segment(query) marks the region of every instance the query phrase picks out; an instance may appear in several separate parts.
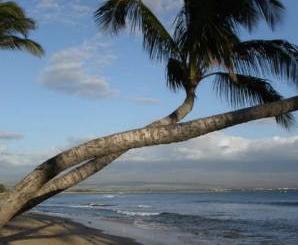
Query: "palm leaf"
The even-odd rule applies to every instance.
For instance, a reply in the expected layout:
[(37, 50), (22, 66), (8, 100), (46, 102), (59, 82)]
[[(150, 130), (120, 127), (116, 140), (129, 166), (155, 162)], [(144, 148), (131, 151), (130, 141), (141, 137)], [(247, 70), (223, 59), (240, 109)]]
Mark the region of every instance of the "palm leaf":
[(229, 55), (231, 52), (233, 46), (239, 42), (239, 39), (236, 34), (236, 30), (229, 20), (217, 12), (218, 3), (219, 1), (204, 1), (200, 0), (196, 1), (187, 0), (184, 6), (175, 19), (175, 26), (174, 39), (182, 53), (187, 56), (187, 59), (194, 60), (197, 64), (201, 63), (201, 67), (207, 67), (215, 63), (220, 64), (224, 62), (227, 66), (230, 65)]
[(35, 29), (36, 27), (35, 21), (30, 18), (28, 18), (23, 10), (19, 5), (14, 2), (9, 1), (5, 2), (0, 1), (0, 49), (9, 49), (14, 50), (18, 49), (27, 51), (36, 56), (40, 56), (45, 52), (40, 45), (31, 39), (27, 38), (30, 31)]
[(26, 38), (22, 38), (15, 36), (9, 35), (11, 36), (0, 36), (0, 48), (2, 49), (6, 49), (17, 50), (15, 49), (27, 51), (34, 55), (38, 56), (42, 56), (44, 54), (44, 50), (43, 49), (39, 44), (32, 40)]
[(264, 18), (269, 26), (273, 29), (275, 28), (276, 24), (278, 24), (281, 20), (283, 16), (284, 8), (284, 6), (280, 0), (254, 0), (252, 1), (258, 10), (259, 14)]
[(140, 0), (108, 0), (96, 10), (95, 17), (97, 24), (103, 29), (112, 33), (117, 33), (121, 30), (126, 27), (128, 21), (129, 22), (131, 31), (134, 32), (141, 31), (143, 34), (143, 48), (148, 51), (150, 58), (165, 59), (177, 52), (176, 46), (171, 36), (166, 29), (146, 5)]
[(0, 16), (7, 15), (11, 16), (15, 18), (24, 18), (26, 17), (24, 12), (22, 8), (19, 5), (14, 2), (11, 1), (3, 2), (1, 0), (0, 5)]
[(265, 20), (268, 25), (273, 28), (276, 24), (280, 22), (284, 8), (280, 1), (276, 0), (220, 0), (184, 0), (184, 6), (177, 16), (175, 22), (175, 26), (174, 39), (179, 45), (181, 52), (186, 53), (190, 56), (193, 55), (200, 59), (205, 66), (216, 63), (221, 64), (227, 67), (232, 67), (230, 57), (231, 50), (233, 46), (240, 42), (238, 35), (239, 28), (243, 27), (251, 31), (261, 20)]
[[(276, 24), (280, 23), (282, 19), (284, 11), (284, 6), (280, 0), (219, 0), (221, 1), (215, 0), (184, 0), (185, 12), (188, 16), (187, 15), (188, 23), (192, 18), (206, 16), (206, 19), (217, 18), (224, 22), (217, 23), (221, 25), (227, 23), (235, 29), (240, 26), (245, 28), (250, 31), (255, 27), (256, 27), (259, 22), (264, 20), (273, 30)], [(195, 10), (192, 15), (192, 10)]]
[(35, 21), (31, 19), (27, 17), (26, 17), (25, 13), (22, 8), (15, 3), (13, 2), (0, 2), (0, 32), (6, 31), (15, 32), (21, 33), (22, 35), (26, 36), (30, 30), (34, 30), (36, 27)]
[(295, 45), (283, 40), (252, 40), (248, 41), (242, 42), (235, 46), (233, 54), (234, 66), (237, 72), (248, 74), (257, 74), (261, 76), (274, 76), (279, 79), (283, 80), (285, 79), (293, 83), (298, 87), (298, 47)]
[(35, 28), (36, 26), (34, 21), (32, 19), (28, 18), (19, 18), (17, 19), (9, 17), (11, 16), (3, 17), (5, 16), (0, 16), (0, 34), (7, 34), (11, 33), (12, 34), (19, 33), (24, 36), (27, 36), (30, 30), (36, 29)]
[(170, 58), (167, 65), (167, 83), (168, 87), (174, 91), (176, 91), (180, 88), (186, 88), (187, 85), (186, 82), (188, 79), (188, 74), (187, 69), (184, 64), (180, 61), (176, 59), (172, 58)]
[(280, 23), (283, 16), (284, 8), (283, 4), (278, 0), (236, 0), (238, 1), (232, 0), (222, 0), (217, 3), (219, 7), (217, 11), (222, 15), (229, 19), (230, 25), (234, 25), (234, 29), (235, 28), (240, 25), (249, 31), (251, 31), (257, 26), (260, 21), (265, 20), (268, 26), (274, 29), (277, 24)]
[[(219, 96), (226, 98), (230, 104), (230, 105), (238, 107), (241, 106), (248, 106), (260, 104), (268, 103), (281, 100), (283, 97), (264, 79), (259, 78), (251, 76), (247, 76), (238, 74), (233, 74), (221, 72), (217, 72), (214, 84), (214, 88)], [(286, 128), (288, 128), (292, 126), (294, 122), (293, 114), (288, 113), (276, 117), (277, 123)]]

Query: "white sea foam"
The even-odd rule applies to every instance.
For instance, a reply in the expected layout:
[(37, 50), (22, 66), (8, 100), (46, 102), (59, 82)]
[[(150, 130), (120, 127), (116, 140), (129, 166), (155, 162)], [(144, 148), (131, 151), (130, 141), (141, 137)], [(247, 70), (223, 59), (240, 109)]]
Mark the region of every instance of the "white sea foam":
[(160, 214), (161, 213), (155, 212), (136, 212), (130, 211), (120, 210), (115, 211), (119, 214), (123, 214), (129, 216), (156, 216)]
[(141, 208), (151, 208), (153, 206), (147, 205), (139, 205), (136, 207)]
[(104, 195), (101, 197), (106, 198), (114, 198), (116, 196), (114, 195)]
[(65, 208), (90, 208), (90, 206), (88, 205), (78, 205), (80, 204), (76, 205), (60, 204), (45, 204), (43, 205), (42, 205), (39, 207), (50, 208), (60, 207)]

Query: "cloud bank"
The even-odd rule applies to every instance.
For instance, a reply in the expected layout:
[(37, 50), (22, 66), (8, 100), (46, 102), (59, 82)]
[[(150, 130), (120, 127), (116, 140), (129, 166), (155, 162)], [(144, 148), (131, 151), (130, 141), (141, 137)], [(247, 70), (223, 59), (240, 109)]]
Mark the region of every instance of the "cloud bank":
[[(93, 71), (94, 70), (103, 68), (106, 65), (110, 64), (115, 58), (107, 44), (103, 42), (99, 35), (94, 38), (89, 40), (78, 46), (64, 49), (64, 50), (57, 52), (52, 55), (48, 64), (42, 72), (39, 81), (39, 83), (52, 90), (58, 91), (70, 95), (80, 96), (87, 98), (100, 99), (115, 95), (117, 91), (111, 88), (107, 80), (101, 75)], [(95, 57), (98, 52), (102, 54), (96, 58)], [(93, 70), (90, 67), (96, 67)]]
[(0, 131), (0, 141), (14, 140), (18, 140), (23, 139), (24, 136), (21, 134), (14, 132), (10, 132)]
[[(202, 137), (185, 142), (170, 145), (150, 147), (130, 151), (124, 155), (93, 178), (89, 179), (87, 183), (91, 182), (96, 184), (113, 183), (147, 182), (150, 183), (185, 183), (209, 185), (217, 185), (229, 187), (298, 187), (297, 179), (298, 177), (298, 157), (297, 153), (298, 143), (298, 136), (288, 137), (276, 137), (261, 139), (250, 139), (228, 135), (221, 133), (213, 133)], [(0, 164), (3, 170), (0, 174), (1, 179), (5, 178), (4, 174), (7, 176), (19, 174), (21, 178), (20, 170), (31, 169), (38, 163), (57, 153), (57, 150), (51, 150), (35, 153), (25, 154), (15, 153), (2, 146), (0, 157)], [(74, 143), (81, 143), (81, 140), (72, 139), (68, 139), (67, 146)]]
[(226, 161), (243, 163), (250, 162), (256, 162), (260, 163), (263, 161), (279, 162), (296, 161), (298, 162), (298, 156), (297, 152), (298, 146), (298, 136), (288, 137), (289, 138), (277, 137), (261, 139), (249, 139), (241, 137), (226, 135), (222, 133), (215, 132), (186, 142), (162, 146), (134, 150), (126, 155), (125, 160), (132, 161), (148, 161), (149, 158), (151, 162), (172, 161), (196, 161), (201, 162), (220, 161), (218, 162)]
[(39, 22), (46, 23), (51, 23), (55, 22), (74, 25), (79, 25), (78, 19), (80, 19), (88, 17), (92, 18), (94, 10), (92, 6), (86, 4), (86, 1), (80, 0), (74, 0), (70, 1), (64, 0), (33, 0), (33, 8), (32, 13), (36, 18)]

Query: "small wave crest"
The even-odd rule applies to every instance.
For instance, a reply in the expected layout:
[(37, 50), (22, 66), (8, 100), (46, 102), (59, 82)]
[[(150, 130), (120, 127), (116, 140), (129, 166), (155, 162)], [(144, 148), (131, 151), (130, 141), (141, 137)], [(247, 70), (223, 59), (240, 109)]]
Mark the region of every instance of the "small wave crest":
[(115, 195), (106, 194), (108, 195), (104, 195), (101, 197), (110, 199), (112, 198), (115, 198)]
[(283, 206), (287, 206), (298, 207), (298, 202), (292, 202), (282, 201), (280, 202), (273, 202), (269, 203), (270, 205)]
[(88, 206), (94, 208), (101, 208), (112, 207), (116, 205), (111, 204), (107, 204), (93, 203), (89, 203)]
[(136, 207), (141, 208), (151, 208), (153, 206), (147, 205), (139, 205)]
[(89, 205), (79, 205), (81, 204), (76, 205), (60, 204), (43, 204), (39, 206), (42, 208), (89, 208)]
[(143, 212), (129, 211), (121, 210), (117, 210), (115, 211), (119, 214), (130, 216), (157, 216), (161, 214), (157, 212)]
[(67, 208), (82, 209), (80, 208), (88, 209), (92, 208), (94, 209), (98, 208), (98, 209), (102, 208), (106, 208), (116, 206), (113, 204), (105, 204), (95, 203), (91, 202), (93, 203), (81, 204), (74, 205), (62, 204), (46, 204), (40, 205), (40, 208), (54, 209), (57, 208)]

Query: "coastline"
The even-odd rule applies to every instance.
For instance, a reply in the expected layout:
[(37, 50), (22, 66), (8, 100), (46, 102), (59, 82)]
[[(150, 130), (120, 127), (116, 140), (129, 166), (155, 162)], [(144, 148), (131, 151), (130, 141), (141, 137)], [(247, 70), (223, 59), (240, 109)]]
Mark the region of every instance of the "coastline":
[(88, 227), (82, 224), (78, 223), (66, 218), (55, 217), (42, 214), (29, 213), (18, 217), (7, 225), (3, 229), (0, 233), (0, 245), (37, 245), (41, 244), (46, 245), (69, 245), (67, 244), (77, 245), (141, 245), (134, 240), (130, 238), (111, 235), (106, 234), (102, 231), (97, 229)]

